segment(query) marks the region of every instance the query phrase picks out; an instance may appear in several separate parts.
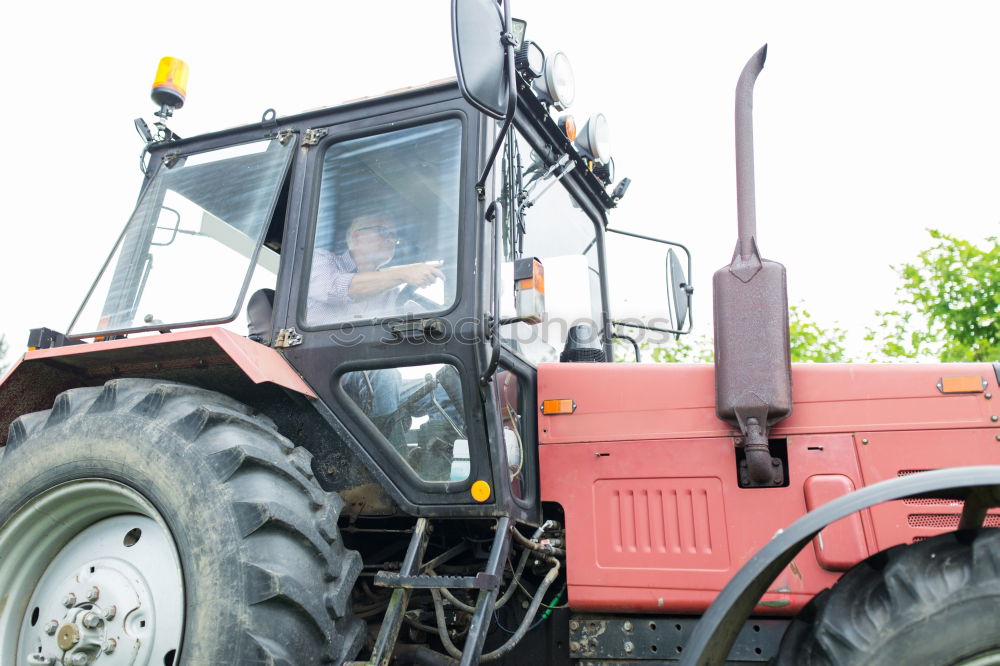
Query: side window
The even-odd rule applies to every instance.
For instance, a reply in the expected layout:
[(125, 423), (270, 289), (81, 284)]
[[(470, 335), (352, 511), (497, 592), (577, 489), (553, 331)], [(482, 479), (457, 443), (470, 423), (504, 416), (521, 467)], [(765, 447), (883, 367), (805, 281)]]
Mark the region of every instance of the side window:
[(467, 480), (470, 471), (469, 452), (464, 415), (461, 380), (458, 369), (451, 364), (429, 364), (347, 372), (341, 379), (341, 386), (350, 398), (390, 443), (395, 450), (422, 480), (435, 482)]
[(505, 343), (533, 363), (558, 361), (571, 327), (581, 324), (589, 326), (592, 335), (599, 335), (603, 325), (601, 279), (595, 221), (588, 215), (565, 186), (555, 178), (560, 169), (550, 172), (521, 134), (515, 132), (516, 141), (507, 143), (504, 156), (503, 183), (505, 195), (512, 198), (516, 205), (506, 207), (503, 223), (503, 268), (501, 304), (504, 317), (514, 316), (513, 263), (521, 257), (535, 257), (542, 263), (544, 271), (545, 303), (546, 316), (542, 323), (534, 325), (517, 322), (505, 325), (501, 329)]
[(451, 119), (331, 144), (324, 157), (317, 223), (313, 246), (304, 325), (313, 327), (449, 309), (455, 300), (462, 122)]
[(494, 383), (494, 389), (500, 412), (500, 420), (506, 451), (512, 490), (515, 496), (523, 498), (525, 491), (524, 464), (526, 453), (525, 447), (533, 445), (536, 440), (532, 433), (527, 431), (523, 414), (524, 409), (533, 407), (525, 404), (526, 395), (521, 382), (513, 371), (502, 370), (497, 373)]

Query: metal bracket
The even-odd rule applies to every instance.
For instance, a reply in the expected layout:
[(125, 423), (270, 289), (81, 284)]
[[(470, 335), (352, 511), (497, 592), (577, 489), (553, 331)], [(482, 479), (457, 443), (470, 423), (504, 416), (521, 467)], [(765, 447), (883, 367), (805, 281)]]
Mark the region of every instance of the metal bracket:
[(320, 140), (329, 132), (324, 128), (316, 128), (314, 129), (307, 129), (304, 135), (303, 140), (301, 145), (304, 147), (316, 146)]
[(275, 340), (274, 348), (287, 348), (299, 345), (302, 343), (302, 336), (296, 332), (294, 328), (289, 328), (287, 329), (281, 329), (278, 333)]
[(293, 129), (282, 129), (277, 133), (276, 138), (281, 145), (285, 145), (290, 141), (292, 137), (295, 133)]
[(177, 153), (170, 153), (163, 156), (162, 160), (165, 167), (170, 168), (174, 166), (178, 161), (180, 159), (180, 155)]

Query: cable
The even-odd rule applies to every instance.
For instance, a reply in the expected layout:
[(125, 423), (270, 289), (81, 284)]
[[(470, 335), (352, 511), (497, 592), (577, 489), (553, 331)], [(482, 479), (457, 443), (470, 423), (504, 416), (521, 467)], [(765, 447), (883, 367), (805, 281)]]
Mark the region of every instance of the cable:
[[(480, 657), (480, 664), (496, 660), (510, 652), (521, 640), (531, 627), (531, 621), (538, 610), (541, 600), (548, 588), (558, 576), (560, 568), (559, 560), (549, 555), (544, 555), (545, 559), (553, 564), (541, 582), (520, 625), (511, 638), (498, 648)], [(434, 603), (438, 634), (448, 654), (457, 659), (461, 659), (462, 653), (454, 644), (448, 635), (445, 623), (444, 609), (439, 591), (435, 588), (430, 590)]]

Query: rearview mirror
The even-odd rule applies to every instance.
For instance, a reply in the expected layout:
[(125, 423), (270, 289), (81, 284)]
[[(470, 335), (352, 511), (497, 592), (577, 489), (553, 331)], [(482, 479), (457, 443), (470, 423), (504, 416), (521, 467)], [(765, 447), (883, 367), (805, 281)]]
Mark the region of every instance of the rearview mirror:
[[(693, 292), (681, 263), (674, 250), (670, 249), (667, 254), (666, 267), (666, 276), (668, 291), (668, 299), (672, 300), (672, 313), (674, 317), (674, 328), (683, 331), (688, 312), (690, 299)], [(671, 303), (668, 302), (668, 310), (671, 309)]]
[(508, 111), (509, 89), (509, 80), (505, 73), (504, 19), (496, 0), (452, 0), (452, 40), (459, 85), (464, 97), (477, 109), (497, 120), (505, 119)]

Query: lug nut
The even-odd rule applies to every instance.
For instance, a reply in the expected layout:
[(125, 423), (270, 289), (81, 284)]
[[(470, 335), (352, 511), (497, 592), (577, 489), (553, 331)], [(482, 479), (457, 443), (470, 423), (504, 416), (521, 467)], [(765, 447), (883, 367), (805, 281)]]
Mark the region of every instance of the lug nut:
[(105, 654), (109, 654), (113, 653), (115, 649), (117, 644), (115, 639), (109, 639), (103, 646), (103, 650)]
[(90, 602), (96, 602), (99, 597), (99, 589), (96, 587), (91, 587), (86, 594), (86, 599)]
[(71, 666), (87, 666), (89, 660), (86, 654), (78, 652), (71, 657), (70, 662)]
[(73, 607), (76, 603), (76, 596), (74, 593), (70, 593), (65, 596), (62, 602), (64, 606), (68, 608)]
[(98, 627), (102, 620), (100, 616), (93, 612), (87, 612), (83, 618), (82, 622), (85, 627), (92, 629)]
[(116, 605), (111, 605), (104, 610), (103, 615), (103, 619), (110, 621), (115, 617), (116, 613)]
[(57, 620), (52, 620), (45, 626), (45, 633), (50, 636), (55, 634), (58, 628), (59, 624)]

